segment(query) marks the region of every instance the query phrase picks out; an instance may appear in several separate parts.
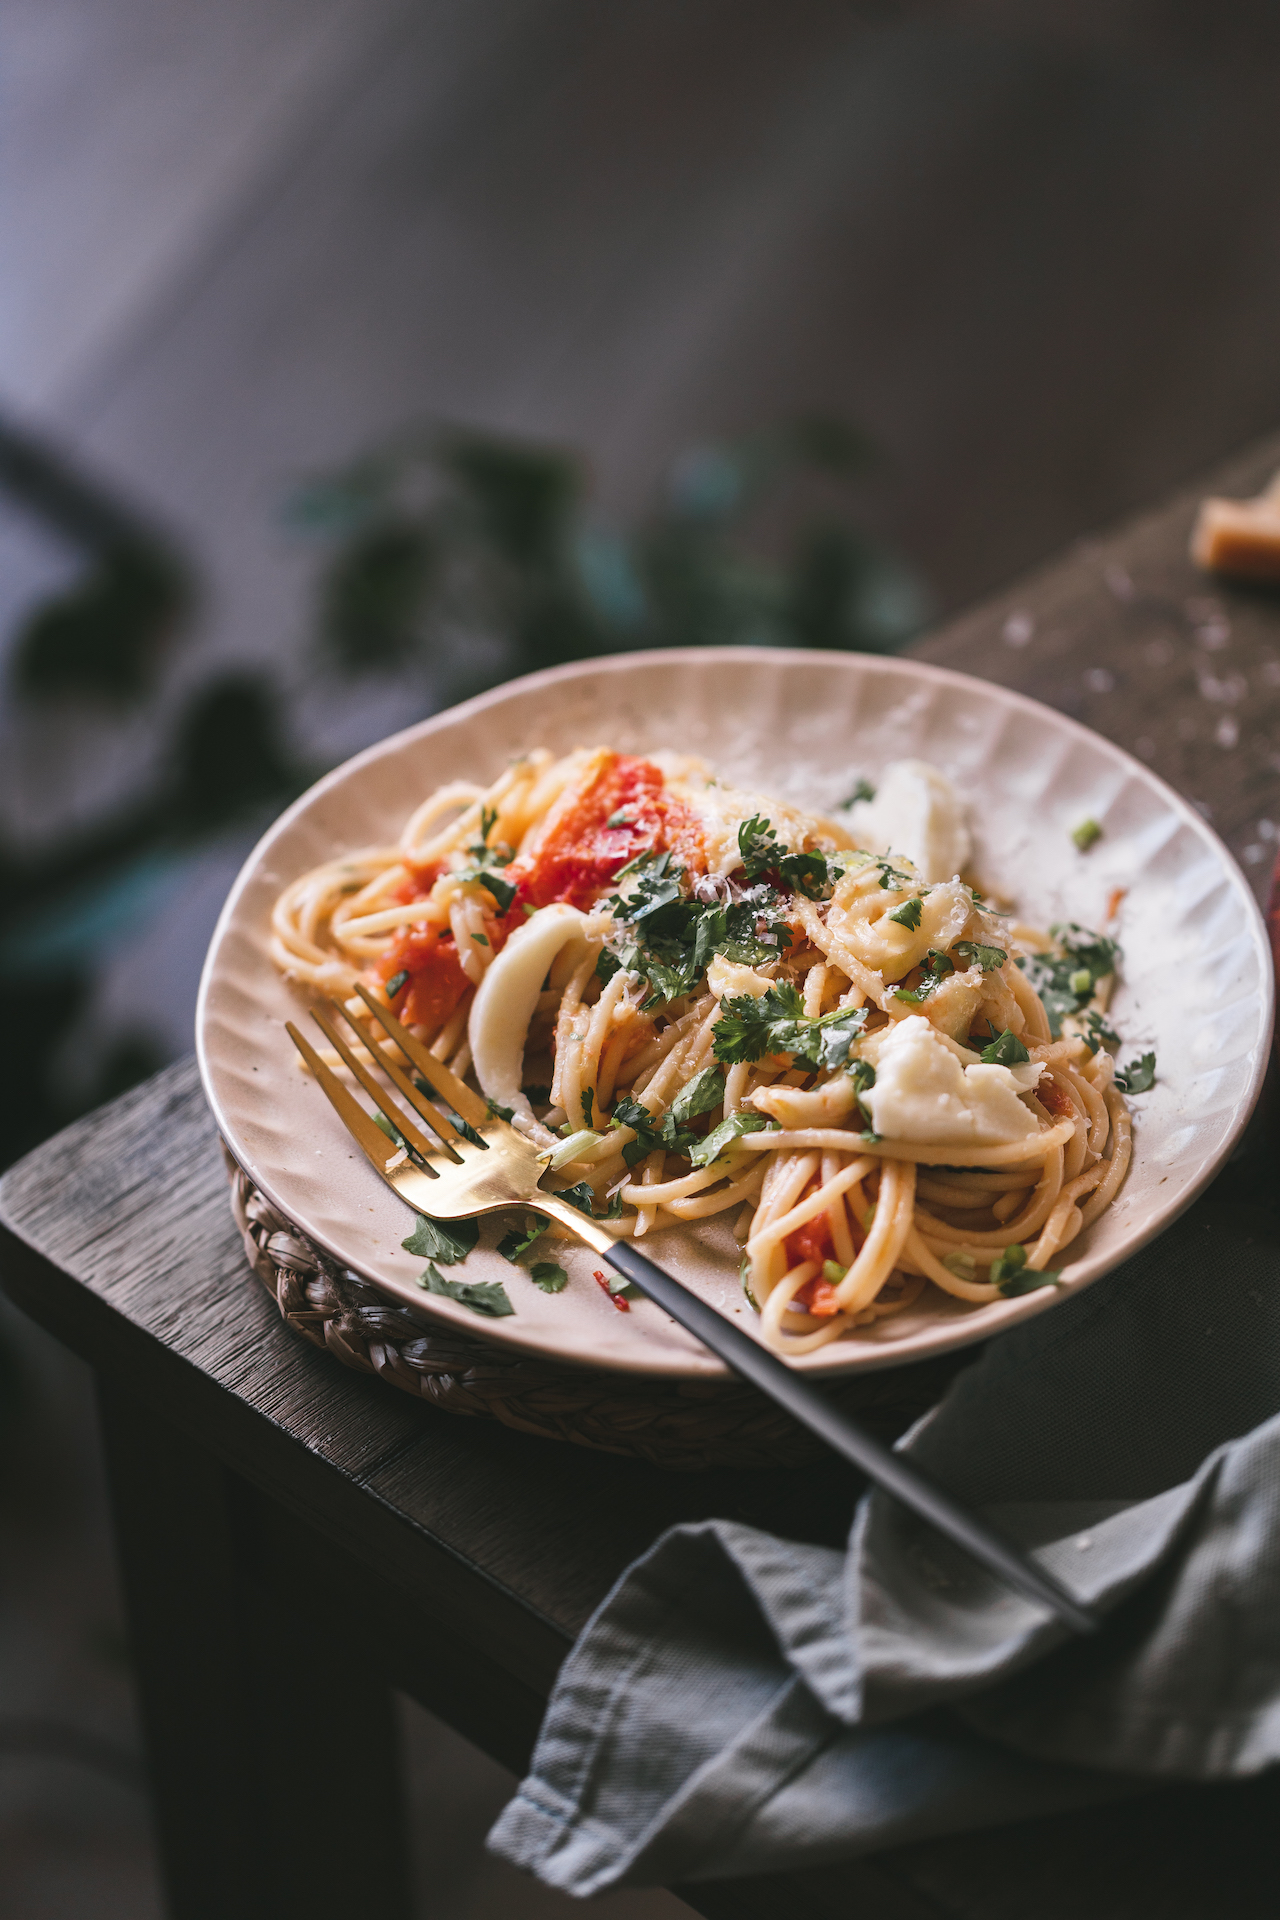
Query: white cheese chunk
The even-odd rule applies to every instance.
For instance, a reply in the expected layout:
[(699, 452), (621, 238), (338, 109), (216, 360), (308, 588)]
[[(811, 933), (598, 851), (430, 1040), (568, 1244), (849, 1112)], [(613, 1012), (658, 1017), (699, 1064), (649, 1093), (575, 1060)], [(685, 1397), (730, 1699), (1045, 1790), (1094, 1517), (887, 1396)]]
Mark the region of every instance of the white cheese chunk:
[(554, 960), (570, 941), (586, 952), (588, 939), (601, 923), (591, 920), (570, 905), (556, 903), (541, 910), (514, 931), (488, 969), (476, 993), (469, 1016), (468, 1031), (476, 1075), (482, 1091), (498, 1104), (512, 1108), (518, 1119), (533, 1129), (537, 1124), (522, 1088), (524, 1050), (527, 1032), (544, 981)]
[(875, 1083), (862, 1097), (876, 1132), (886, 1139), (934, 1144), (954, 1142), (985, 1146), (1012, 1143), (1036, 1133), (1040, 1122), (1018, 1096), (1035, 1087), (1044, 1069), (1035, 1062), (1012, 1068), (983, 1064), (977, 1056), (940, 1033), (923, 1016), (909, 1016), (876, 1040)]
[(871, 852), (904, 854), (928, 884), (939, 883), (961, 873), (969, 858), (972, 847), (961, 800), (947, 777), (928, 763), (916, 760), (893, 761), (884, 769), (873, 800), (855, 802), (846, 815), (856, 842)]

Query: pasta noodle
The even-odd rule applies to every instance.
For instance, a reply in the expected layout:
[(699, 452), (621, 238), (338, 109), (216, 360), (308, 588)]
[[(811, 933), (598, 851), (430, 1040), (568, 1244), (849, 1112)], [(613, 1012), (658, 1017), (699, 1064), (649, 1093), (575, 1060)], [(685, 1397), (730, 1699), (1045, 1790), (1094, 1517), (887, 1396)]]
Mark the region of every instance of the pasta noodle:
[(385, 999), (435, 1055), (465, 1073), (552, 1157), (560, 1184), (589, 1189), (596, 1212), (630, 1235), (723, 1213), (735, 1218), (746, 1289), (772, 1347), (801, 1354), (907, 1309), (929, 1287), (973, 1305), (1050, 1282), (1053, 1262), (1114, 1198), (1130, 1161), (1132, 1127), (1116, 1081), (1106, 1014), (1119, 949), (1080, 928), (1014, 931), (961, 876), (924, 873), (904, 852), (858, 848), (847, 824), (726, 787), (696, 761), (671, 755), (644, 761), (601, 748), (527, 754), (488, 787), (452, 781), (414, 811), (397, 844), (339, 856), (291, 883), (272, 912), (271, 957), (291, 982), (345, 1000), (374, 1063), (393, 1052), (353, 992), (358, 981)]

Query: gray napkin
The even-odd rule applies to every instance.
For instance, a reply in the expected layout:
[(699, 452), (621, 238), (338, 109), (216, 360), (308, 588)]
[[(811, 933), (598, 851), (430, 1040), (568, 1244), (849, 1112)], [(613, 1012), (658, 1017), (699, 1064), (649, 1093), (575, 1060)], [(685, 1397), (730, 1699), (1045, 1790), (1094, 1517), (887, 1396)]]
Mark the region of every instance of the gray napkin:
[(1102, 1633), (1078, 1641), (877, 1492), (861, 1501), (845, 1554), (720, 1521), (674, 1528), (621, 1577), (560, 1671), (528, 1777), (489, 1835), (491, 1849), (569, 1893), (811, 1867), (920, 1838), (1134, 1793), (1160, 1779), (1244, 1776), (1280, 1759), (1280, 1255), (1274, 1218), (1215, 1196), (1107, 1280), (993, 1343), (901, 1444), (961, 1498), (984, 1512), (1108, 1618)]

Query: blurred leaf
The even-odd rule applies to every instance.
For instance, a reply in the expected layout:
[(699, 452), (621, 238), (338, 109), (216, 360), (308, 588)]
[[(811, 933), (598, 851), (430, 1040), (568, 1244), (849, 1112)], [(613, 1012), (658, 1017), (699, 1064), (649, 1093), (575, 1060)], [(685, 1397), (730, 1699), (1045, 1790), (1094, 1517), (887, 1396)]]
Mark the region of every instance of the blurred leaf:
[(228, 674), (199, 689), (181, 718), (173, 751), (174, 824), (189, 830), (205, 830), (255, 805), (297, 792), (307, 776), (295, 764), (284, 746), (278, 701), (267, 680), (252, 674)]
[(565, 563), (569, 527), (583, 494), (583, 477), (577, 460), (555, 449), (535, 448), (476, 435), (457, 435), (446, 438), (442, 447), (442, 466), (459, 481), (478, 513), (482, 527), (500, 555), (517, 568), (557, 569)]
[(40, 700), (81, 696), (118, 701), (137, 699), (149, 689), (161, 651), (192, 603), (192, 588), (182, 568), (162, 550), (123, 544), (104, 552), (75, 587), (38, 607), (18, 634), (13, 665), (15, 684), (20, 693)]
[(363, 531), (341, 555), (327, 576), (322, 599), (322, 638), (328, 650), (347, 671), (382, 669), (402, 664), (420, 643), (420, 619), (433, 576), (433, 540), (425, 528), (397, 521)]

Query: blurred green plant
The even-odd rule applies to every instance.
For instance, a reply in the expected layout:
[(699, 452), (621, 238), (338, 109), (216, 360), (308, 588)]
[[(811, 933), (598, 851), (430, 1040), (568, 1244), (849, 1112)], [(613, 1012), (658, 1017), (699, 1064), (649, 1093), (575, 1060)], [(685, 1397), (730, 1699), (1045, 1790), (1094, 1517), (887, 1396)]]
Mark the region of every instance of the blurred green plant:
[[(322, 549), (316, 643), (327, 673), (396, 675), (420, 683), (428, 712), (524, 671), (631, 648), (733, 644), (895, 650), (923, 621), (923, 595), (911, 574), (857, 528), (857, 487), (871, 464), (866, 442), (840, 423), (806, 420), (720, 446), (693, 448), (671, 466), (654, 509), (629, 532), (610, 527), (590, 511), (586, 464), (563, 450), (447, 427), (407, 436), (299, 489), (288, 509), (290, 523)], [(203, 844), (237, 822), (265, 818), (319, 774), (288, 747), (286, 699), (269, 673), (232, 672), (211, 677), (166, 722), (170, 741), (150, 789), (26, 854), (0, 836), (0, 980), (20, 988), (26, 1017), (11, 1033), (10, 1098), (0, 1109), (0, 1166), (72, 1116), (48, 1071), (59, 1042), (86, 1007), (95, 970), (109, 943), (153, 914)], [(193, 570), (166, 537), (44, 446), (0, 422), (0, 487), (83, 555), (78, 580), (33, 610), (10, 652), (9, 688), (20, 709), (134, 711), (161, 695), (164, 658), (198, 602)], [(121, 1091), (161, 1063), (146, 1033), (128, 1033), (105, 1053), (75, 1105), (82, 1108)]]
[(299, 489), (287, 509), (290, 525), (328, 550), (319, 585), (318, 642), (329, 663), (348, 674), (426, 669), (439, 705), (540, 667), (628, 649), (738, 644), (895, 651), (921, 626), (926, 609), (920, 585), (899, 561), (857, 529), (853, 491), (871, 462), (862, 436), (837, 422), (809, 419), (720, 446), (696, 447), (674, 462), (653, 511), (630, 533), (609, 527), (589, 512), (586, 465), (567, 451), (444, 427), (403, 438)]

